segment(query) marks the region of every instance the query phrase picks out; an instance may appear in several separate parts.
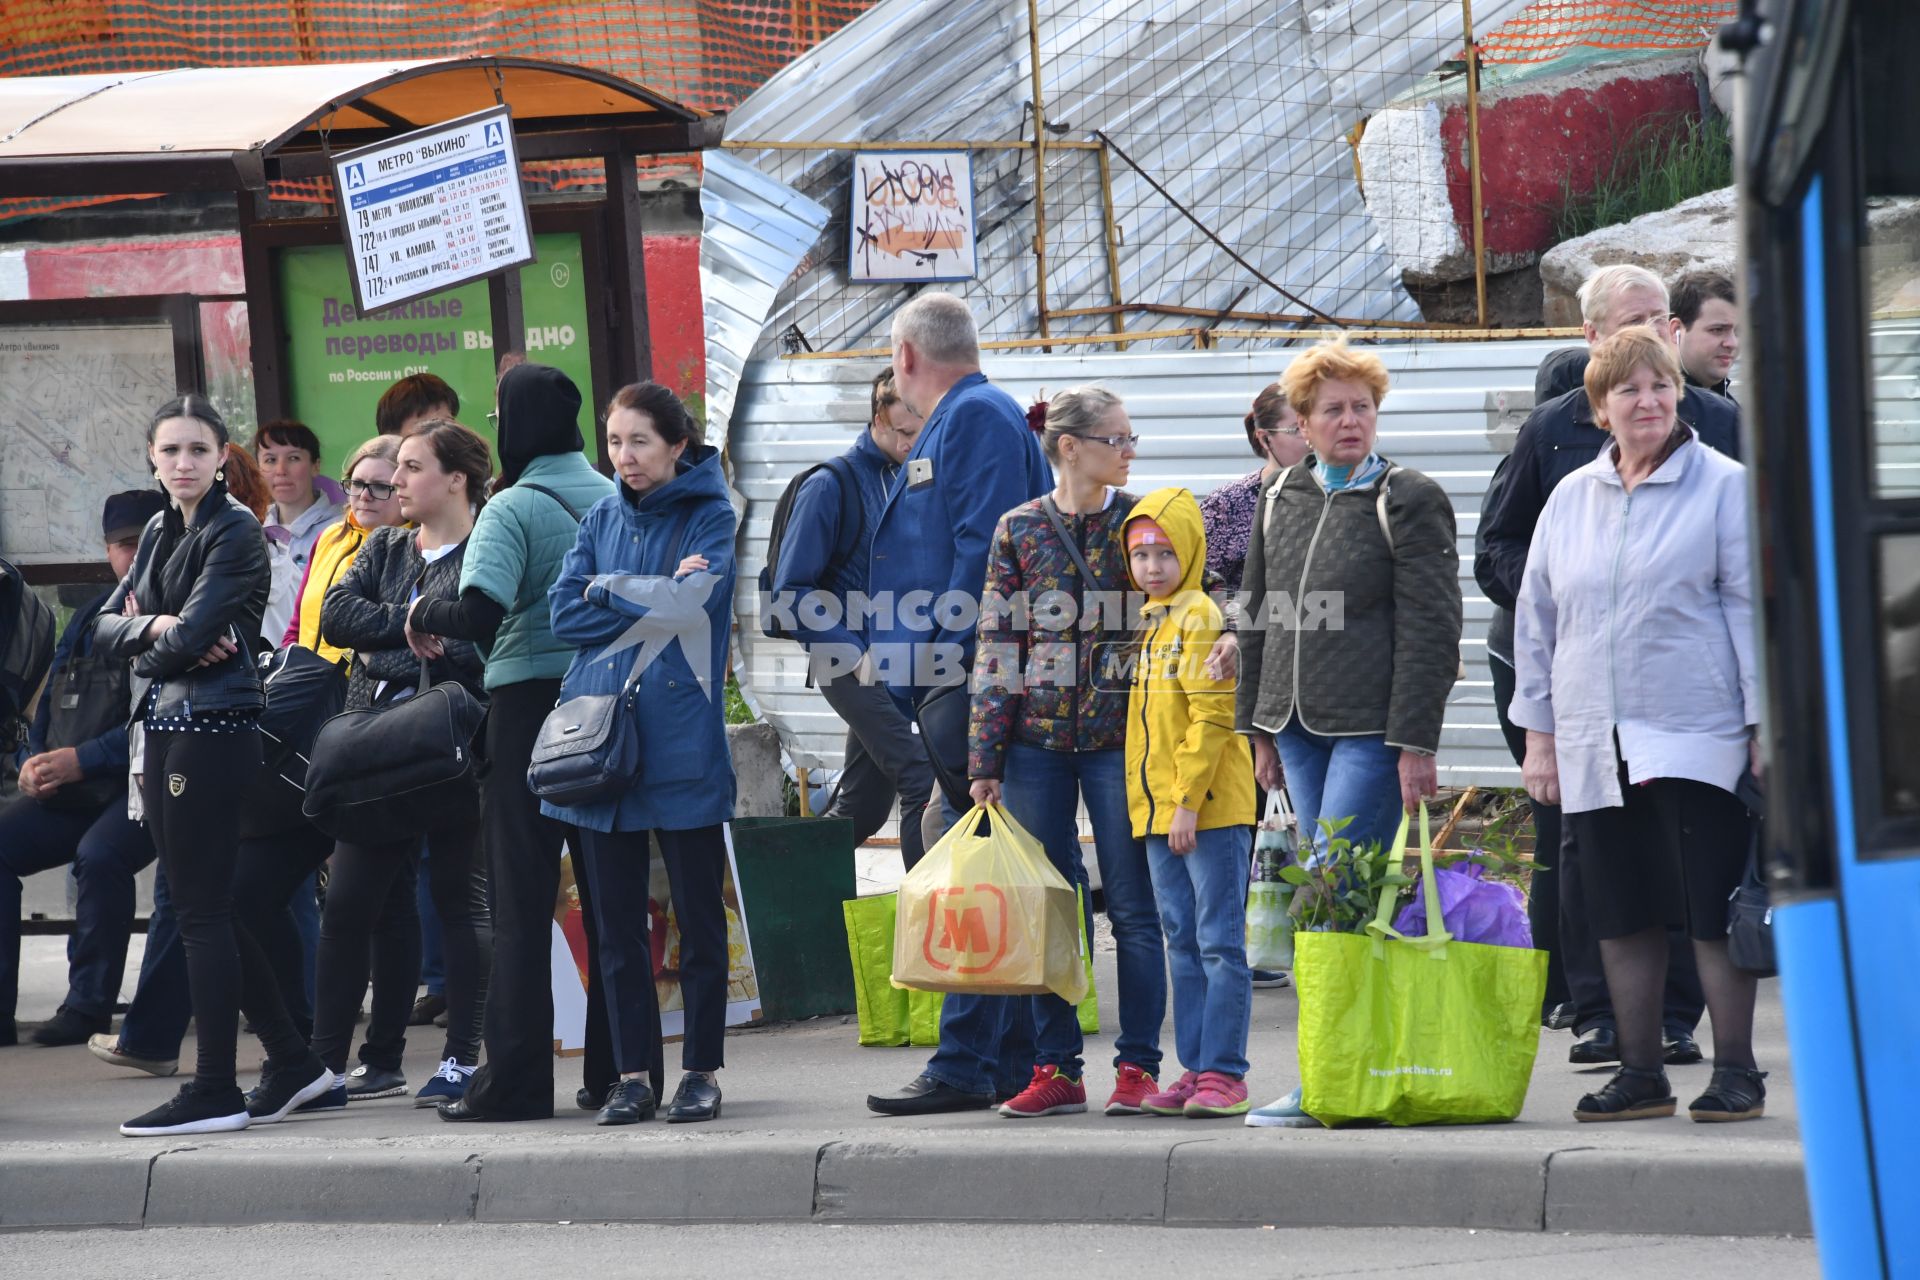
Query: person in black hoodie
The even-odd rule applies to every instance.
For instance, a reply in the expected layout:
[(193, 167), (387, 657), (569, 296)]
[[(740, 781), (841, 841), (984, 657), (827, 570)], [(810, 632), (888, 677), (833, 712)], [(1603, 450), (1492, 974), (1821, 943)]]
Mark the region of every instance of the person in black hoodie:
[[(580, 518), (615, 487), (587, 461), (578, 421), (583, 400), (573, 382), (557, 368), (524, 362), (505, 370), (498, 386), (500, 474), (467, 542), (457, 600), (422, 599), (407, 620), (412, 637), (472, 640), (485, 656), (485, 686), (491, 701), (484, 741), (483, 811), (493, 911), (493, 958), (484, 1023), (485, 1063), (473, 1077), (463, 1099), (441, 1102), (439, 1115), (449, 1121), (550, 1118), (554, 1109), (552, 938), (562, 847), (581, 848), (576, 832), (543, 813), (526, 784), (527, 767), (541, 723), (556, 703), (574, 648), (554, 640), (546, 595), (576, 537)], [(576, 875), (590, 954), (584, 1085), (575, 1095), (576, 1106), (597, 1110), (617, 1081), (597, 972), (598, 930), (587, 876)], [(651, 1073), (656, 1093), (664, 1075), (656, 1034)]]
[[(453, 600), (476, 513), (483, 507), (492, 470), (489, 446), (476, 432), (449, 420), (432, 420), (409, 427), (400, 446), (394, 480), (403, 516), (419, 527), (389, 527), (375, 531), (322, 602), (321, 633), (326, 642), (356, 652), (348, 684), (347, 708), (388, 706), (420, 692), (421, 670), (433, 681), (455, 680), (483, 700), (481, 656), (471, 642), (415, 639), (406, 634), (407, 613), (421, 600)], [(479, 816), (471, 810), (438, 815), (425, 834), (431, 893), (442, 923), (447, 973), (448, 1026), (441, 1066), (415, 1097), (419, 1107), (463, 1096), (477, 1061), (491, 934), (479, 848)], [(318, 953), (313, 1048), (330, 1072), (343, 1073), (357, 1009), (368, 985), (370, 943), (384, 904), (420, 853), (422, 838), (408, 836), (368, 844), (341, 842), (335, 847)], [(367, 1061), (368, 1068), (398, 1073), (400, 1044), (386, 1061)], [(410, 968), (418, 970), (417, 932)]]
[[(123, 1135), (146, 1136), (229, 1131), (276, 1120), (331, 1087), (332, 1081), (289, 1018), (258, 942), (234, 925), (230, 901), (239, 841), (234, 796), (251, 785), (263, 762), (257, 721), (264, 700), (250, 645), (258, 634), (271, 580), (266, 548), (257, 519), (227, 495), (222, 467), (228, 434), (222, 418), (202, 396), (186, 396), (162, 406), (148, 426), (149, 457), (171, 505), (147, 524), (131, 571), (105, 603), (95, 624), (96, 651), (130, 660), (135, 681), (134, 716), (144, 728), (143, 810), (168, 881), (185, 950), (199, 1047), (195, 1078), (168, 1102), (119, 1126)], [(242, 1008), (268, 1053), (254, 1107), (243, 1097), (234, 1078), (238, 1017)]]

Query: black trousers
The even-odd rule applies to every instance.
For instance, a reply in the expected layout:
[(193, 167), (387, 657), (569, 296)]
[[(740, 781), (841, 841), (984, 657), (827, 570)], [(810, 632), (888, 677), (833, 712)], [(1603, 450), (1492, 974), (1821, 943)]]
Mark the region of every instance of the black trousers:
[[(648, 831), (606, 833), (582, 831), (600, 933), (599, 967), (605, 989), (617, 1067), (623, 1074), (645, 1070), (659, 1043), (659, 1023), (649, 931), (650, 865)], [(683, 1070), (712, 1072), (723, 1066), (728, 964), (727, 928), (723, 892), (726, 851), (723, 827), (717, 825), (686, 830), (655, 832), (667, 873), (679, 939), (678, 976), (683, 1005), (684, 1031), (681, 1052)]]
[(823, 816), (851, 819), (855, 846), (862, 844), (884, 825), (898, 796), (900, 811), (899, 839), (904, 866), (910, 871), (925, 853), (921, 819), (933, 788), (933, 772), (926, 752), (911, 723), (883, 684), (862, 684), (853, 674), (822, 681), (818, 690), (848, 726), (843, 769), (835, 795)]
[(258, 732), (150, 732), (146, 734), (142, 789), (146, 818), (168, 883), (185, 955), (197, 1037), (196, 1085), (203, 1090), (234, 1089), (238, 1017), (243, 1010), (272, 1063), (299, 1062), (309, 1049), (287, 1013), (270, 967), (256, 939), (234, 923), (232, 892), (239, 842), (234, 813), (235, 798), (253, 785), (263, 763)]
[[(373, 845), (341, 843), (335, 847), (320, 935), (313, 1048), (323, 1063), (336, 1072), (343, 1071), (357, 1009), (367, 989), (379, 922), (398, 895), (414, 926), (385, 959), (396, 968), (404, 964), (417, 981), (420, 946), (413, 892), (422, 839), (411, 838)], [(427, 831), (429, 888), (442, 922), (447, 976), (448, 1028), (441, 1056), (469, 1066), (477, 1064), (492, 940), (481, 851), (478, 815), (462, 813)], [(398, 1069), (405, 1033), (392, 1049), (370, 1040), (362, 1059), (385, 1069)], [(395, 1013), (391, 1007), (380, 1011), (388, 1019)]]
[[(1574, 1033), (1580, 1036), (1597, 1027), (1613, 1028), (1615, 1021), (1597, 940), (1586, 916), (1578, 855), (1570, 825), (1564, 822), (1561, 809), (1529, 800), (1536, 820), (1536, 859), (1550, 850), (1558, 853), (1549, 869), (1535, 868), (1528, 910), (1536, 946), (1550, 951), (1546, 1005), (1569, 1001), (1574, 1007)], [(1705, 1011), (1705, 1000), (1692, 947), (1683, 930), (1674, 930), (1669, 940), (1669, 963), (1663, 1001), (1663, 1027), (1668, 1034), (1694, 1031)], [(1516, 763), (1524, 763), (1526, 731), (1509, 721), (1508, 712), (1515, 690), (1516, 674), (1513, 666), (1493, 656), (1489, 662), (1499, 723)]]
[[(482, 819), (492, 898), (493, 948), (483, 1034), (486, 1060), (469, 1084), (466, 1101), (477, 1111), (502, 1119), (544, 1118), (553, 1115), (555, 1085), (552, 986), (552, 934), (563, 843), (580, 848), (570, 826), (544, 816), (524, 780), (535, 736), (559, 696), (559, 679), (523, 681), (493, 689), (484, 731)], [(617, 1077), (608, 1038), (608, 1018), (597, 974), (598, 929), (586, 876), (578, 874), (589, 952), (587, 1039), (582, 1085), (602, 1097)]]

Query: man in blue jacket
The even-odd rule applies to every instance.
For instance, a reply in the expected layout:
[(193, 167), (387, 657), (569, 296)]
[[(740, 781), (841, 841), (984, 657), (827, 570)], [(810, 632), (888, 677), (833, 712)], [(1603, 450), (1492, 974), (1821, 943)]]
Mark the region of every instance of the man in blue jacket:
[(866, 841), (884, 824), (898, 795), (900, 803), (900, 844), (904, 864), (910, 871), (925, 851), (920, 822), (934, 783), (931, 768), (913, 725), (885, 687), (859, 677), (866, 649), (865, 620), (860, 602), (867, 597), (873, 536), (890, 492), (923, 424), (900, 400), (890, 369), (873, 381), (869, 427), (845, 454), (815, 469), (796, 492), (771, 580), (774, 606), (793, 610), (792, 635), (810, 651), (813, 675), (823, 696), (849, 728), (837, 791), (823, 816), (851, 819), (856, 846)]
[[(1053, 477), (1020, 405), (980, 373), (977, 329), (965, 302), (946, 293), (923, 292), (896, 315), (892, 330), (894, 375), (903, 402), (927, 420), (883, 511), (875, 534), (869, 581), (876, 611), (869, 628), (873, 671), (905, 706), (911, 706), (948, 805), (941, 830), (966, 806), (967, 690), (990, 544), (1002, 514), (1049, 491)], [(1015, 1093), (1032, 1073), (1032, 1029), (1008, 1019), (1005, 999), (951, 994), (943, 1005), (940, 1048), (921, 1076), (894, 1093), (868, 1097), (870, 1110), (898, 1115), (984, 1108), (994, 1103), (992, 1088)], [(929, 712), (935, 695), (949, 703), (937, 717)], [(928, 803), (930, 829), (936, 805)]]
[[(72, 863), (79, 886), (67, 997), (54, 1017), (31, 1037), (46, 1046), (82, 1044), (94, 1033), (108, 1031), (121, 982), (135, 905), (134, 875), (157, 856), (146, 829), (127, 816), (130, 686), (126, 663), (106, 664), (93, 655), (92, 624), (110, 589), (75, 613), (61, 637), (31, 726), (27, 756), (18, 775), (21, 794), (0, 811), (0, 1044), (15, 1044), (22, 878)], [(158, 489), (116, 493), (106, 500), (103, 519), (107, 558), (117, 582), (131, 569), (143, 528), (165, 503)], [(56, 705), (64, 700), (60, 737), (73, 741), (49, 746)], [(67, 711), (91, 717), (79, 725)]]
[[(1671, 337), (1668, 288), (1644, 267), (1622, 264), (1599, 268), (1583, 284), (1579, 296), (1588, 346), (1549, 353), (1536, 374), (1537, 407), (1520, 428), (1512, 453), (1499, 464), (1485, 498), (1476, 538), (1475, 577), (1496, 609), (1487, 640), (1497, 717), (1517, 763), (1524, 757), (1524, 731), (1512, 725), (1507, 713), (1515, 685), (1512, 616), (1535, 527), (1551, 492), (1564, 478), (1596, 459), (1611, 437), (1596, 424), (1583, 381), (1590, 347), (1633, 325), (1647, 325)], [(1573, 1029), (1577, 1038), (1568, 1055), (1573, 1064), (1589, 1065), (1618, 1060), (1613, 1011), (1596, 941), (1586, 931), (1576, 851), (1563, 831), (1558, 807), (1532, 803), (1540, 849), (1560, 851), (1553, 864), (1535, 872), (1529, 904), (1536, 942), (1551, 955), (1545, 1024)], [(1667, 1063), (1682, 1064), (1701, 1060), (1693, 1033), (1706, 1005), (1689, 946), (1671, 947), (1664, 1013)], [(1678, 403), (1678, 417), (1710, 447), (1739, 458), (1738, 406), (1702, 386), (1688, 384)]]
[[(868, 581), (873, 610), (868, 629), (870, 674), (889, 688), (902, 709), (913, 713), (953, 818), (968, 805), (965, 735), (967, 692), (989, 548), (1001, 514), (1050, 490), (1052, 475), (1020, 404), (981, 373), (977, 329), (965, 301), (943, 292), (923, 292), (899, 311), (892, 325), (893, 373), (903, 403), (926, 420), (875, 529)], [(957, 702), (958, 714), (925, 715), (931, 697), (944, 689)]]

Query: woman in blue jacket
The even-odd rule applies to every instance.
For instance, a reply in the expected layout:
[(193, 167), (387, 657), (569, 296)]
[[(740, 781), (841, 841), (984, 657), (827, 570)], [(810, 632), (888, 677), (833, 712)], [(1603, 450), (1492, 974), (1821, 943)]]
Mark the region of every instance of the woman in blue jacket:
[(637, 785), (609, 801), (567, 806), (542, 803), (542, 812), (579, 828), (600, 940), (599, 963), (620, 1077), (599, 1115), (601, 1125), (634, 1123), (651, 1115), (656, 1103), (646, 1079), (658, 1014), (646, 922), (649, 893), (649, 832), (661, 846), (680, 937), (680, 980), (684, 1003), (683, 1078), (666, 1113), (670, 1123), (717, 1118), (728, 968), (728, 935), (722, 889), (727, 854), (724, 823), (733, 815), (735, 784), (724, 728), (722, 696), (735, 570), (735, 521), (715, 449), (699, 441), (698, 429), (679, 400), (667, 389), (649, 381), (624, 387), (608, 406), (606, 448), (621, 485), (589, 511), (549, 596), (554, 636), (579, 648), (562, 685), (561, 699), (636, 689), (624, 712), (635, 717), (642, 750)]

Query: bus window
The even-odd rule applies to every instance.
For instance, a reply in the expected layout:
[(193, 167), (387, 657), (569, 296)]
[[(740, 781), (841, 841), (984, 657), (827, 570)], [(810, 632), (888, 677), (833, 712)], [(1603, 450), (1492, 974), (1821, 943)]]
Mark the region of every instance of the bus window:
[(1886, 536), (1879, 543), (1880, 620), (1883, 639), (1881, 673), (1882, 806), (1889, 816), (1920, 817), (1920, 534)]

